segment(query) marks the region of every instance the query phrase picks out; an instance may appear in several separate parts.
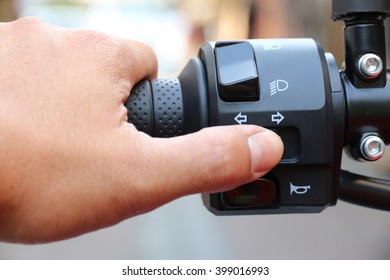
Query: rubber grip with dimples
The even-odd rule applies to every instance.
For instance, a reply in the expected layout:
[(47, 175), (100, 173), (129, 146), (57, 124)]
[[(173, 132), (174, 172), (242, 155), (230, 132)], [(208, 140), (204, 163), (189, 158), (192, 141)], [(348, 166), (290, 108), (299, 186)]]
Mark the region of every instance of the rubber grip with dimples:
[(146, 133), (154, 137), (172, 137), (184, 134), (183, 133), (183, 100), (179, 79), (157, 79), (149, 81), (145, 80), (136, 85), (133, 89), (125, 105), (128, 110), (128, 122), (132, 123), (138, 130)]

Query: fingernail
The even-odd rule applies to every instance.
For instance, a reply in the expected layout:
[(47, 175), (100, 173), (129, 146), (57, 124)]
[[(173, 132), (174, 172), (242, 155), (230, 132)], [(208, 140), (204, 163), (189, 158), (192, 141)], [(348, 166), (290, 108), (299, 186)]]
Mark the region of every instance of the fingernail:
[(263, 174), (271, 169), (280, 161), (283, 151), (283, 143), (280, 137), (275, 133), (271, 131), (267, 130), (253, 135), (248, 138), (248, 144), (251, 154), (251, 158), (252, 172), (256, 174), (260, 173)]

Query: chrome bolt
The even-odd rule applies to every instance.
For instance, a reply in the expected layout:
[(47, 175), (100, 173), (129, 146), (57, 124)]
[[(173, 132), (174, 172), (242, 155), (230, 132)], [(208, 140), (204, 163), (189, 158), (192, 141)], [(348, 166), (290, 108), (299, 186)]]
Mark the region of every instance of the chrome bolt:
[(384, 155), (385, 149), (385, 145), (382, 139), (375, 135), (368, 135), (364, 137), (363, 137), (361, 141), (360, 142), (360, 151), (364, 159), (370, 161), (375, 161), (379, 159)]
[(362, 75), (367, 78), (370, 79), (376, 78), (382, 72), (383, 68), (383, 63), (380, 57), (374, 54), (370, 53), (364, 55), (359, 59), (358, 66), (359, 70)]

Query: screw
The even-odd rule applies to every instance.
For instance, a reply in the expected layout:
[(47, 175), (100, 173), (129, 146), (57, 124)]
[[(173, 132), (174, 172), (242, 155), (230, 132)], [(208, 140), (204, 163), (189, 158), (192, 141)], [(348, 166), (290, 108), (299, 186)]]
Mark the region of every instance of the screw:
[(364, 136), (360, 142), (360, 150), (361, 154), (365, 160), (370, 161), (375, 161), (379, 159), (384, 155), (385, 149), (385, 145), (382, 139), (375, 135), (370, 135)]
[(364, 55), (359, 59), (358, 64), (358, 68), (360, 73), (365, 77), (369, 79), (373, 79), (375, 78), (382, 72), (383, 68), (383, 63), (380, 57), (374, 54), (370, 53)]

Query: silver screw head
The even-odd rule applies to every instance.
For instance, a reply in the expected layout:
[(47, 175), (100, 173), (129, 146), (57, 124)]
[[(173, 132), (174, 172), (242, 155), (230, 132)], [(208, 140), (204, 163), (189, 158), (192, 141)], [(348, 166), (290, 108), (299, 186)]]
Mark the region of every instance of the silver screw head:
[(377, 77), (383, 70), (383, 63), (380, 57), (374, 54), (370, 53), (363, 55), (359, 60), (358, 64), (360, 73), (365, 77), (369, 79), (372, 79)]
[(364, 136), (360, 143), (360, 151), (364, 159), (370, 161), (374, 161), (378, 160), (384, 155), (385, 149), (385, 144), (382, 139), (375, 135), (369, 135), (365, 137)]

